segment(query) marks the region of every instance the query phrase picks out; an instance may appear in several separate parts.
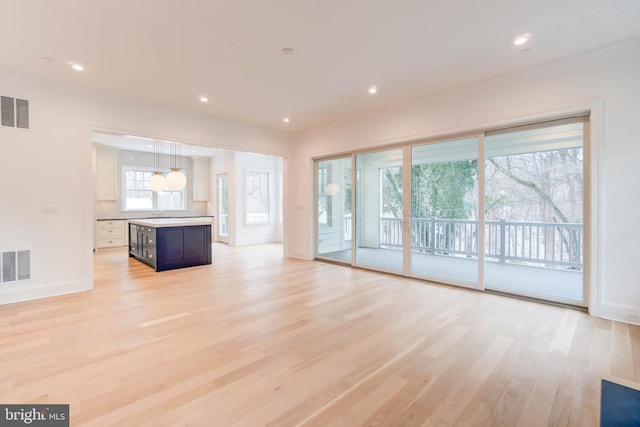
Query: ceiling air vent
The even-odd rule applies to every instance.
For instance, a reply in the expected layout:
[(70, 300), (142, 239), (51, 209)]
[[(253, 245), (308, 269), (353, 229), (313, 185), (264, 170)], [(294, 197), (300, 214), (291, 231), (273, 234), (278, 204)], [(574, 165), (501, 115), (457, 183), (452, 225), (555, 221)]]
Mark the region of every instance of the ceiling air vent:
[(29, 101), (27, 100), (4, 96), (0, 96), (1, 120), (1, 126), (14, 127), (25, 129), (29, 129)]

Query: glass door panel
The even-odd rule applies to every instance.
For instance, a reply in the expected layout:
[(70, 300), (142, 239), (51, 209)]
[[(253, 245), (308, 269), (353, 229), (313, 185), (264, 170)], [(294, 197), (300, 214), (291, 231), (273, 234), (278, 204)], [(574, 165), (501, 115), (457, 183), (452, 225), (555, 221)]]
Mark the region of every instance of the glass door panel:
[(220, 174), (217, 175), (218, 215), (218, 241), (228, 243), (229, 231), (229, 215), (228, 192), (228, 174)]
[(352, 175), (351, 156), (342, 158), (317, 162), (317, 174), (316, 178), (317, 186), (317, 256), (323, 258), (341, 262), (352, 263), (352, 244), (353, 232), (352, 209)]
[(459, 140), (416, 146), (411, 149), (411, 273), (439, 280), (459, 282), (467, 285), (478, 286), (479, 231), (478, 210), (478, 138), (470, 138)]
[(403, 234), (405, 225), (403, 195), (403, 149), (395, 149), (356, 156), (356, 223), (355, 260), (357, 265), (373, 267), (378, 269), (403, 272)]
[(584, 304), (582, 269), (583, 263), (583, 123), (569, 123), (531, 128), (523, 130), (488, 133), (485, 139), (485, 288), (498, 290), (558, 301)]

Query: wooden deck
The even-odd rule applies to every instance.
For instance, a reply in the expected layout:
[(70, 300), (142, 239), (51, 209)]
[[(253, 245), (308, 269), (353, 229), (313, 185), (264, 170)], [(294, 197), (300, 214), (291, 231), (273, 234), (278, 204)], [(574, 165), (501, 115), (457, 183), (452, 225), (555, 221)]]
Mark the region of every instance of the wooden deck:
[[(489, 289), (524, 294), (545, 299), (559, 300), (578, 303), (582, 300), (582, 272), (576, 270), (561, 268), (546, 268), (514, 264), (510, 263), (489, 262), (485, 263), (485, 287)], [(442, 279), (472, 284), (478, 283), (478, 265), (477, 260), (460, 257), (412, 253), (412, 274), (424, 276), (434, 280)], [(386, 249), (360, 248), (357, 255), (357, 265), (376, 267), (383, 269), (402, 271), (402, 252), (398, 250)], [(348, 250), (320, 255), (322, 256), (345, 262), (349, 260), (352, 251)]]

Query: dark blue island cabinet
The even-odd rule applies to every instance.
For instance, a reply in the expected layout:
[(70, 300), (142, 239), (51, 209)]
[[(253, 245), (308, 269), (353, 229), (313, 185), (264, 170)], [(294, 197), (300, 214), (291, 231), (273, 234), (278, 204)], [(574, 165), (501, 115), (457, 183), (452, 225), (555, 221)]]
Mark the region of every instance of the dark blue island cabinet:
[(208, 264), (212, 264), (211, 243), (211, 224), (185, 219), (167, 219), (131, 220), (129, 226), (129, 256), (134, 258), (152, 267), (157, 271), (161, 271)]

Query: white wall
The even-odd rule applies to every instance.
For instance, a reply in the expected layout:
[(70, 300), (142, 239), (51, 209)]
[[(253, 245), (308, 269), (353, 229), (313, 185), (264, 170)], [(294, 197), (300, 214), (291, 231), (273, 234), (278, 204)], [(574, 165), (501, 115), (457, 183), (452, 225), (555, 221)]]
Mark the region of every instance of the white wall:
[[(230, 243), (234, 245), (246, 245), (282, 241), (283, 225), (280, 221), (282, 207), (280, 202), (281, 196), (279, 183), (282, 178), (282, 159), (278, 157), (261, 155), (250, 153), (236, 153), (235, 199), (235, 222), (236, 226)], [(246, 225), (245, 220), (245, 173), (250, 171), (268, 172), (270, 183), (270, 213), (269, 224), (256, 224)]]
[[(232, 149), (288, 156), (292, 139), (284, 133), (220, 119), (215, 119), (82, 91), (0, 71), (0, 95), (22, 97), (30, 101), (30, 131), (0, 127), (0, 169), (3, 175), (0, 196), (0, 251), (32, 249), (32, 277), (29, 281), (0, 285), (0, 303), (4, 303), (91, 289), (93, 281), (92, 255), (93, 211), (91, 144), (91, 130), (106, 130)], [(45, 214), (45, 207), (57, 207), (58, 214)]]
[(640, 213), (637, 185), (640, 180), (640, 137), (635, 125), (640, 117), (640, 39), (636, 38), (619, 44), (473, 84), (440, 94), (344, 121), (297, 135), (292, 168), (291, 192), (289, 196), (288, 250), (290, 255), (307, 259), (313, 257), (313, 157), (387, 145), (394, 142), (441, 136), (552, 117), (592, 108), (592, 141), (601, 150), (593, 160), (601, 174), (594, 190), (601, 203), (590, 210), (596, 221), (599, 246), (595, 248), (594, 274), (596, 282), (590, 308), (594, 314), (636, 323), (640, 322), (640, 261), (640, 247), (633, 236)]
[[(217, 175), (224, 173), (228, 174), (229, 195), (229, 234), (228, 243), (234, 246), (247, 245), (283, 241), (283, 208), (282, 197), (283, 157), (243, 152), (225, 151), (215, 156), (212, 163), (212, 185), (216, 187), (212, 199), (212, 210), (217, 213)], [(269, 172), (270, 176), (270, 219), (268, 224), (255, 224), (249, 225), (245, 224), (245, 175), (247, 171)]]

